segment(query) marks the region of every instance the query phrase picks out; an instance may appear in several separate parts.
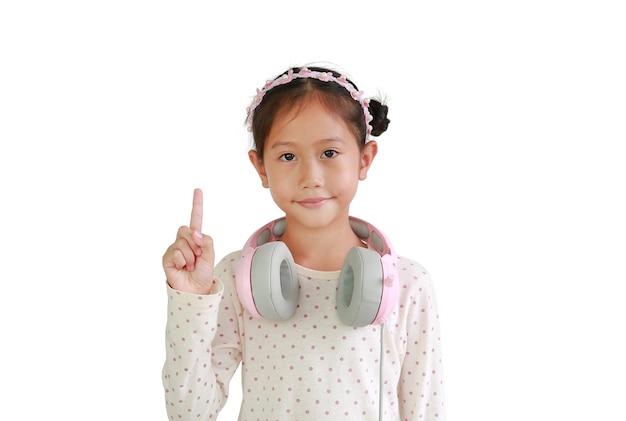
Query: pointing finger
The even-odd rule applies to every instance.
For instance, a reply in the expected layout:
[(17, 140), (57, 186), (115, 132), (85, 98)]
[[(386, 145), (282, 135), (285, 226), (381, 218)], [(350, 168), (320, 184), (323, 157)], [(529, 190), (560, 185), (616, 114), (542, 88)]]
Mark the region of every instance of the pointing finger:
[(192, 232), (196, 232), (201, 233), (202, 229), (203, 209), (203, 195), (201, 189), (195, 189), (194, 192), (192, 210), (191, 215), (190, 228)]

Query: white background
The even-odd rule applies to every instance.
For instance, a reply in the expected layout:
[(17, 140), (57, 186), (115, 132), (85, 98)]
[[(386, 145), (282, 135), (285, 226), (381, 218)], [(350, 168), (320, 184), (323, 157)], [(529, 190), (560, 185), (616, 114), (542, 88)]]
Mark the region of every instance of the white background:
[[(0, 373), (3, 383), (1, 418), (12, 412), (12, 419), (166, 420), (160, 372), (163, 359), (166, 295), (160, 258), (180, 225), (188, 223), (193, 187), (205, 190), (205, 232), (214, 236), (218, 257), (240, 247), (252, 230), (280, 214), (247, 160), (248, 134), (243, 127), (245, 109), (258, 87), (288, 66), (323, 61), (339, 65), (369, 94), (384, 93), (390, 106), (391, 129), (380, 139), (380, 153), (351, 210), (383, 229), (401, 253), (420, 262), (433, 274), (443, 334), (449, 420), (624, 420), (625, 334), (626, 225), (624, 144), (626, 140), (626, 17), (618, 1), (447, 1), (418, 3), (370, 1), (300, 2), (4, 1), (0, 7), (0, 266), (2, 270)], [(237, 373), (223, 419), (235, 420), (240, 394)]]

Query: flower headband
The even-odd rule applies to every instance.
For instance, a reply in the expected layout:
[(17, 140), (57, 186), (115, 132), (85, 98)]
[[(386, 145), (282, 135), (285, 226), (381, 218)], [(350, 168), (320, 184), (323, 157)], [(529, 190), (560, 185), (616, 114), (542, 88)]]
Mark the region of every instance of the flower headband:
[(367, 136), (371, 135), (372, 128), (370, 123), (373, 118), (369, 111), (369, 99), (363, 97), (363, 92), (356, 89), (354, 85), (349, 82), (345, 76), (336, 77), (330, 72), (313, 71), (305, 67), (300, 69), (296, 74), (292, 68), (286, 73), (273, 80), (267, 81), (263, 88), (257, 89), (257, 93), (247, 111), (246, 125), (249, 131), (252, 131), (252, 126), (254, 111), (261, 103), (265, 94), (270, 90), (275, 87), (286, 84), (297, 78), (309, 78), (319, 80), (325, 82), (333, 82), (341, 86), (346, 89), (354, 100), (359, 102), (363, 110), (365, 118)]

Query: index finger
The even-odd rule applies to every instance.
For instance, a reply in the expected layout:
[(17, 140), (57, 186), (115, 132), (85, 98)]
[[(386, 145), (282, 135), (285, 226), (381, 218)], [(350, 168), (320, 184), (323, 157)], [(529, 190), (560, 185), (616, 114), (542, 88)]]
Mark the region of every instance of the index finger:
[(190, 227), (192, 231), (202, 232), (203, 207), (203, 197), (202, 190), (197, 187), (194, 191), (193, 202), (191, 215)]

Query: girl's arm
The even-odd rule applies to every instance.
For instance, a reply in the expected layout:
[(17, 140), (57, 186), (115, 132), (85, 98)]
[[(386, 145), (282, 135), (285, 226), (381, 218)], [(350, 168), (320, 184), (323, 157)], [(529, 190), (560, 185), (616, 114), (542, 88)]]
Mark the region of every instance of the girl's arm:
[(165, 393), (167, 412), (170, 420), (194, 420), (215, 419), (226, 402), (228, 395), (228, 385), (241, 359), (240, 344), (237, 328), (233, 329), (233, 324), (223, 324), (222, 320), (232, 320), (237, 326), (235, 306), (225, 303), (231, 298), (225, 297), (223, 284), (215, 278), (209, 295), (198, 295), (177, 291), (168, 287), (168, 314), (166, 336), (166, 361), (163, 368), (163, 382)]
[(429, 274), (420, 267), (415, 274), (416, 280), (411, 287), (411, 295), (408, 301), (407, 336), (407, 353), (403, 364), (399, 387), (399, 396), (401, 420), (444, 421), (445, 417), (442, 356), (438, 311), (432, 282)]

